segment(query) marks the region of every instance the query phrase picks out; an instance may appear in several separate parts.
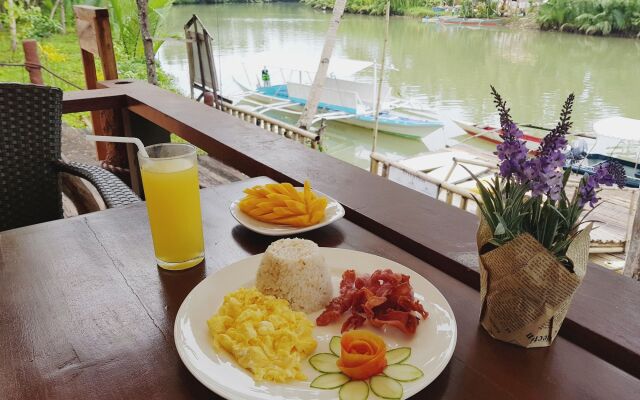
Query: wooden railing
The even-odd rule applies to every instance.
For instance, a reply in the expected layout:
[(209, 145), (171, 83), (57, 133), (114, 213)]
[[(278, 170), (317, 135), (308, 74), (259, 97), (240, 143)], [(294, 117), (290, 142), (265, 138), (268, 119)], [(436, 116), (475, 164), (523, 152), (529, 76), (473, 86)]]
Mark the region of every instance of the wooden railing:
[[(444, 179), (437, 178), (426, 173), (412, 169), (398, 162), (389, 159), (378, 153), (371, 153), (371, 170), (377, 175), (389, 179), (391, 168), (396, 169), (424, 182), (435, 186), (436, 192), (433, 197), (450, 205), (472, 213), (479, 214), (479, 209), (477, 205), (481, 200), (480, 196), (449, 182), (453, 172), (458, 165), (472, 165), (484, 167), (492, 170), (496, 170), (496, 165), (484, 161), (452, 158), (453, 162)], [(628, 223), (625, 237), (621, 240), (613, 240), (605, 242), (593, 241), (590, 248), (590, 253), (623, 253), (631, 236), (632, 224)], [(627, 189), (631, 192), (627, 219), (632, 222), (636, 211), (635, 205), (640, 194), (637, 190)], [(603, 187), (602, 191), (619, 191), (622, 189)], [(577, 184), (569, 182), (569, 186), (574, 186)]]
[(383, 177), (389, 178), (391, 168), (397, 169), (411, 176), (436, 186), (436, 191), (435, 198), (455, 207), (474, 213), (478, 213), (477, 201), (479, 200), (469, 191), (447, 181), (455, 169), (459, 165), (477, 165), (495, 169), (495, 165), (474, 160), (465, 160), (453, 158), (453, 163), (445, 179), (440, 179), (419, 171), (409, 168), (378, 153), (371, 154), (373, 172)]
[(304, 144), (314, 149), (321, 149), (320, 142), (321, 138), (319, 134), (313, 133), (295, 126), (270, 117), (265, 115), (247, 110), (233, 105), (226, 102), (217, 102), (213, 104), (215, 108), (240, 119), (260, 127), (267, 131), (272, 132)]

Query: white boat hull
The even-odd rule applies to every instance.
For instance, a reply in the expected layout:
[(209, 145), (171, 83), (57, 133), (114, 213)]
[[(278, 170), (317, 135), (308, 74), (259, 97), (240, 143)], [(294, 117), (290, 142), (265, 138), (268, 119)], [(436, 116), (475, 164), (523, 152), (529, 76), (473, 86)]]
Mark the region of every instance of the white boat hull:
[[(413, 126), (404, 126), (393, 124), (387, 124), (380, 122), (378, 128), (380, 132), (386, 133), (398, 136), (417, 139), (421, 139), (443, 127), (441, 126), (421, 126), (417, 127)], [(365, 121), (353, 118), (336, 121), (343, 123), (368, 129), (375, 129), (375, 122), (371, 121)]]
[[(433, 124), (428, 120), (426, 124), (420, 125), (413, 125), (402, 123), (402, 118), (412, 118), (412, 113), (396, 113), (392, 111), (389, 114), (389, 118), (379, 118), (379, 132), (412, 139), (421, 139), (443, 127), (442, 123), (434, 119)], [(297, 103), (291, 102), (287, 104), (271, 108), (270, 105), (283, 104), (283, 99), (278, 97), (270, 96), (260, 93), (254, 92), (250, 92), (239, 101), (239, 106), (244, 102), (250, 101), (255, 111), (261, 113), (265, 112), (282, 113), (292, 115), (298, 115), (303, 111), (303, 106)], [(352, 117), (344, 117), (337, 119), (326, 118), (330, 121), (338, 122), (367, 129), (374, 129), (375, 122), (372, 116), (359, 116), (355, 115)], [(315, 125), (319, 124), (321, 118), (316, 118)], [(396, 118), (398, 122), (388, 120)]]

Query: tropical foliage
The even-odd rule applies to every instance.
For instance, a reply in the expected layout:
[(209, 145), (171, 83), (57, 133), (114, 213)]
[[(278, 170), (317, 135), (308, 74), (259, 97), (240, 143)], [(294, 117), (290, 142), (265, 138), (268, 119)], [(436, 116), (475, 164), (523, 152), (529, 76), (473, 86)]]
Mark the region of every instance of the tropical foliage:
[[(135, 0), (112, 0), (104, 2), (109, 6), (113, 26), (115, 31), (115, 41), (121, 46), (123, 51), (130, 57), (134, 59), (143, 56), (143, 48), (138, 17), (137, 5)], [(149, 0), (148, 5), (148, 24), (149, 32), (154, 39), (154, 53), (162, 45), (163, 40), (158, 38), (159, 32), (168, 12), (173, 4), (173, 0)]]
[(609, 35), (613, 34), (640, 37), (640, 0), (550, 0), (539, 8), (538, 23), (542, 29), (549, 29), (576, 32), (592, 35)]
[[(441, 0), (391, 0), (391, 13), (395, 15), (413, 15), (417, 16), (435, 6), (442, 4)], [(346, 12), (359, 14), (380, 15), (384, 15), (387, 0), (348, 0), (346, 8)], [(300, 0), (304, 3), (312, 6), (316, 8), (332, 8), (335, 0)]]
[[(433, 8), (444, 5), (453, 5), (454, 1), (450, 0), (391, 0), (391, 13), (394, 15), (400, 15), (417, 17), (432, 16), (439, 15)], [(459, 15), (465, 18), (489, 18), (499, 15), (497, 14), (498, 0), (461, 0)], [(384, 14), (387, 0), (349, 0), (346, 8), (346, 12), (359, 14), (380, 15)], [(302, 0), (300, 1), (316, 8), (330, 8), (334, 5), (334, 0)]]
[(459, 13), (460, 17), (467, 18), (471, 18), (475, 17), (475, 13), (473, 4), (471, 0), (462, 0), (460, 9)]
[[(18, 26), (18, 32), (21, 39), (39, 39), (48, 37), (60, 30), (60, 24), (42, 12), (40, 6), (27, 6), (25, 2), (13, 2), (12, 11)], [(9, 21), (9, 12), (0, 12), (0, 24), (8, 27)], [(10, 6), (7, 1), (3, 7), (8, 11)]]

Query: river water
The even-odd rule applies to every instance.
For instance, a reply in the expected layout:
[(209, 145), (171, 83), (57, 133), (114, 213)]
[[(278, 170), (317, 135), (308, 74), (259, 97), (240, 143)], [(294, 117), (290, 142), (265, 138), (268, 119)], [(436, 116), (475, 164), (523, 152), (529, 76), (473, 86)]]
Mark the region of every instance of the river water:
[[(576, 131), (591, 131), (593, 122), (601, 118), (617, 115), (640, 119), (640, 40), (620, 38), (604, 38), (560, 33), (500, 28), (473, 28), (425, 24), (416, 19), (396, 17), (391, 20), (387, 59), (394, 68), (384, 78), (397, 94), (412, 98), (439, 111), (445, 120), (452, 118), (478, 122), (498, 122), (488, 85), (493, 84), (509, 102), (516, 121), (545, 126), (553, 126), (565, 97), (572, 92), (576, 95), (574, 126)], [(166, 34), (184, 36), (183, 26), (192, 14), (197, 14), (214, 37), (214, 51), (224, 93), (235, 93), (240, 90), (232, 76), (255, 76), (263, 65), (256, 65), (245, 74), (243, 67), (244, 60), (259, 53), (275, 57), (290, 65), (302, 60), (319, 58), (331, 14), (296, 3), (250, 4), (238, 4), (173, 6), (164, 29)], [(371, 61), (381, 59), (384, 25), (384, 18), (356, 15), (345, 15), (341, 24), (334, 57)], [(331, 124), (324, 138), (324, 144), (329, 154), (361, 167), (367, 167), (371, 148), (371, 131), (340, 124)], [(462, 130), (448, 122), (444, 128), (420, 141), (381, 135), (377, 150), (395, 159), (411, 157), (463, 139)], [(188, 95), (188, 64), (184, 43), (168, 41), (160, 48), (159, 59), (164, 69), (172, 75), (181, 91)], [(365, 70), (356, 74), (356, 80), (372, 82), (374, 72)]]

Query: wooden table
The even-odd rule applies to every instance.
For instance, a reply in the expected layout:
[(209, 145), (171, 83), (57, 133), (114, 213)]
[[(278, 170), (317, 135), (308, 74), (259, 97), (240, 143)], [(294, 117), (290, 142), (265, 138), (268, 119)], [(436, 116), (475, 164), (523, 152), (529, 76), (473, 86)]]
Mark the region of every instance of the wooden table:
[[(268, 132), (251, 123), (142, 81), (100, 81), (101, 89), (64, 93), (63, 110), (68, 113), (101, 110), (120, 113), (125, 134), (141, 138), (148, 145), (168, 140), (169, 131), (202, 149), (215, 158), (251, 177), (266, 176), (276, 180), (300, 184), (310, 178), (315, 188), (339, 200), (346, 209), (346, 219), (386, 240), (419, 259), (426, 260), (433, 266), (476, 290), (480, 285), (476, 238), (478, 218), (471, 214), (320, 152), (309, 149), (293, 140)], [(596, 266), (591, 266), (575, 296), (559, 335), (585, 349), (640, 380), (640, 287), (637, 282)], [(130, 145), (129, 159), (135, 166), (135, 151)]]
[[(0, 233), (0, 399), (205, 399), (218, 398), (191, 376), (178, 357), (173, 338), (173, 322), (180, 304), (192, 288), (209, 274), (249, 255), (263, 252), (273, 239), (255, 234), (238, 225), (228, 212), (228, 204), (240, 195), (243, 187), (266, 182), (265, 177), (202, 190), (202, 201), (206, 248), (206, 265), (183, 272), (168, 272), (155, 267), (151, 240), (144, 203)], [(447, 298), (456, 316), (459, 332), (457, 346), (451, 362), (439, 377), (414, 399), (638, 399), (640, 381), (584, 349), (559, 336), (552, 348), (527, 350), (492, 340), (478, 325), (479, 295), (477, 291), (390, 243), (346, 220), (303, 235), (323, 246), (347, 248), (378, 254), (404, 264), (429, 279)]]

